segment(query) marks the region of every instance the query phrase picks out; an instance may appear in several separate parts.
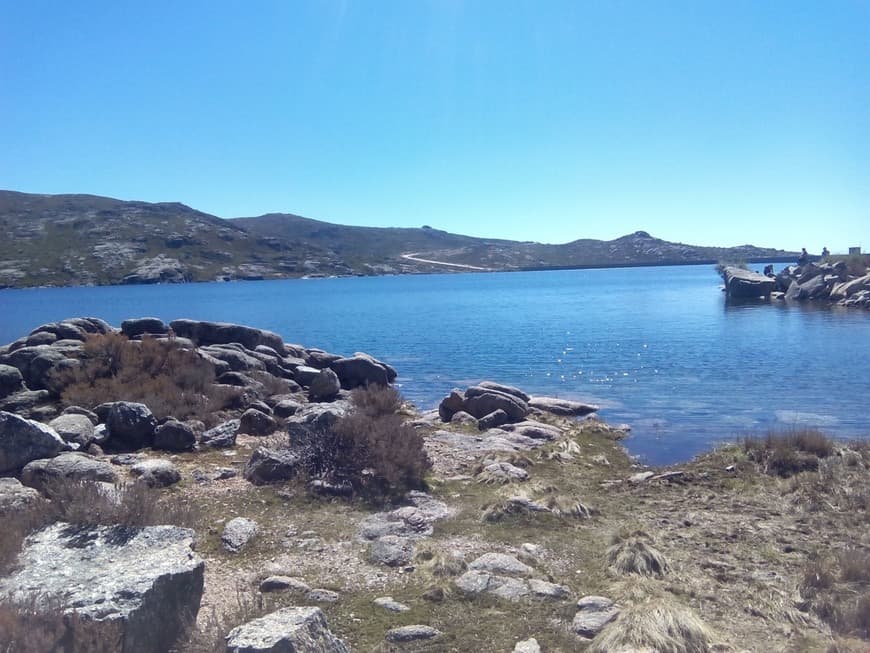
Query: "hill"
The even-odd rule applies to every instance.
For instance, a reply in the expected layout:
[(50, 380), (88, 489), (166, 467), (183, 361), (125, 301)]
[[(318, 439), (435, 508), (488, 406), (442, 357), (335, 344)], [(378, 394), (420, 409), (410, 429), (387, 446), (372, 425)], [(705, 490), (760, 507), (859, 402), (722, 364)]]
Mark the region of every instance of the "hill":
[(698, 263), (720, 260), (791, 259), (796, 253), (748, 245), (732, 248), (701, 247), (659, 240), (642, 231), (609, 241), (584, 239), (558, 245), (472, 237), (449, 233), (426, 226), (419, 228), (391, 228), (343, 226), (290, 214), (271, 214), (255, 217), (223, 219), (178, 203), (151, 203), (85, 195), (42, 195), (0, 190), (0, 287), (96, 285), (333, 276), (484, 270), (507, 270)]

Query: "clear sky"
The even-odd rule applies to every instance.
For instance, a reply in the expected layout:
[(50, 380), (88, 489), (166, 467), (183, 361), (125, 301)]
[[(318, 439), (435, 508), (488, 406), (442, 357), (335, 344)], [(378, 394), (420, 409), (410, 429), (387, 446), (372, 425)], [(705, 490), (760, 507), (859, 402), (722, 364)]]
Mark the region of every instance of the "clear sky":
[(844, 251), (850, 244), (870, 249), (870, 4), (867, 0), (573, 1), (452, 0), (112, 1), (0, 0), (0, 188), (41, 193), (87, 193), (150, 201), (178, 201), (225, 218), (286, 211), (338, 223), (377, 226), (430, 226), (473, 235), (559, 243), (585, 237), (609, 239), (641, 229), (668, 240), (723, 246), (747, 243), (795, 249)]

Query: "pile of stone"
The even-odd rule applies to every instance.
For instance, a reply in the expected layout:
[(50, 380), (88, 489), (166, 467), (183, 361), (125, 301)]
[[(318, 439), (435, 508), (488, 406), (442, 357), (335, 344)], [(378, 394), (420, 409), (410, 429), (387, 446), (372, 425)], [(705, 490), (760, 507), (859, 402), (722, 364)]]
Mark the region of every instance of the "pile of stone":
[(776, 297), (790, 301), (804, 301), (811, 300), (830, 301), (842, 306), (870, 308), (870, 274), (859, 276), (849, 274), (848, 266), (843, 260), (832, 263), (810, 263), (788, 266), (776, 275), (776, 282), (779, 293)]
[(464, 393), (456, 388), (439, 403), (438, 412), (440, 419), (444, 422), (476, 424), (481, 431), (526, 421), (529, 415), (547, 412), (562, 416), (579, 416), (588, 415), (598, 410), (597, 406), (569, 400), (549, 397), (532, 397), (515, 387), (489, 381), (485, 381), (467, 388)]

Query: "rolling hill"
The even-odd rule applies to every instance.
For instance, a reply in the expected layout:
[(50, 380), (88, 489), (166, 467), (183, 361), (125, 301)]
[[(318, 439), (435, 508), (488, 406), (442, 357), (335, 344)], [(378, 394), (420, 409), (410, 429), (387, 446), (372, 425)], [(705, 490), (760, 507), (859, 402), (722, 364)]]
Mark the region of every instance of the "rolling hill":
[(179, 203), (150, 203), (87, 195), (43, 195), (0, 190), (0, 287), (61, 286), (260, 279), (311, 276), (337, 276), (485, 270), (509, 270), (711, 262), (719, 260), (792, 259), (796, 253), (747, 245), (729, 248), (701, 247), (659, 240), (642, 231), (609, 241), (585, 239), (557, 245), (463, 236), (431, 228), (392, 228), (343, 226), (289, 214), (273, 214), (225, 220)]

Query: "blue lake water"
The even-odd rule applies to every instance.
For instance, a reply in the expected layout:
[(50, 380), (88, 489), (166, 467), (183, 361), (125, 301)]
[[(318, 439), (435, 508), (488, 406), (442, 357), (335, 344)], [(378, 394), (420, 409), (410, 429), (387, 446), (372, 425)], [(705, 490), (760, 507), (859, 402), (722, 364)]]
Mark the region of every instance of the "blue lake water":
[(180, 317), (235, 322), (273, 330), (289, 342), (345, 354), (363, 350), (396, 366), (403, 394), (421, 408), (432, 408), (449, 389), (488, 379), (516, 385), (528, 392), (588, 400), (602, 405), (601, 416), (611, 423), (628, 423), (634, 429), (627, 448), (653, 464), (688, 458), (715, 443), (754, 432), (814, 425), (839, 437), (870, 437), (866, 414), (870, 375), (870, 312), (773, 304), (727, 305), (712, 266), (300, 280), (127, 287), (59, 288), (0, 291), (0, 342), (11, 342), (40, 324), (75, 316), (98, 316), (117, 326), (127, 317), (156, 316), (168, 321)]

